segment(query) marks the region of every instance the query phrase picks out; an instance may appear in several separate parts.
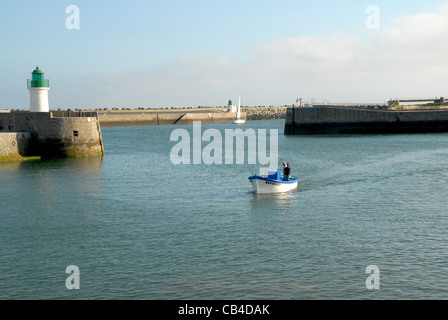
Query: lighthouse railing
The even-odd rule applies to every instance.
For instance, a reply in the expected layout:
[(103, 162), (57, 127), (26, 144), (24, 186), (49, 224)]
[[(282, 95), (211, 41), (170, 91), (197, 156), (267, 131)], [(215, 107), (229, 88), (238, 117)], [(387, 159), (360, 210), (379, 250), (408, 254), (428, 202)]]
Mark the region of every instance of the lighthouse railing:
[(40, 87), (49, 88), (49, 80), (35, 80), (29, 79), (28, 78), (27, 83), (28, 88), (36, 88)]

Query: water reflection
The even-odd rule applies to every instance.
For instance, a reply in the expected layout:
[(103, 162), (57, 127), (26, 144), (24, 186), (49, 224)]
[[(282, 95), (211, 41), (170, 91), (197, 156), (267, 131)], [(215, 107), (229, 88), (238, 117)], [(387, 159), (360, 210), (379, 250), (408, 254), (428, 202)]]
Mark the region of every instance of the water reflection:
[(294, 199), (299, 191), (295, 190), (287, 193), (285, 193), (262, 194), (251, 192), (251, 210), (258, 211), (263, 210), (267, 210), (265, 209), (271, 207), (282, 208), (287, 208), (291, 207), (293, 199)]
[(35, 165), (41, 166), (44, 168), (63, 169), (67, 169), (71, 171), (78, 171), (86, 173), (97, 172), (102, 170), (103, 162), (103, 156), (96, 157), (70, 158), (53, 159), (30, 161), (26, 161), (20, 162), (21, 168), (28, 168)]
[(102, 194), (103, 161), (103, 157), (87, 157), (85, 158), (71, 158), (44, 160), (28, 161), (8, 164), (5, 168), (13, 181), (22, 185), (22, 192), (26, 193), (29, 200), (34, 199), (37, 203), (41, 203), (51, 205), (58, 202), (69, 194), (81, 196)]
[(42, 160), (41, 158), (37, 157), (28, 158), (22, 161), (14, 161), (0, 162), (0, 172), (12, 172), (24, 169), (43, 167), (50, 166), (63, 168), (67, 168), (75, 170), (80, 170), (88, 172), (96, 171), (102, 169), (103, 161), (103, 156), (96, 157), (70, 158), (50, 159)]
[(26, 161), (26, 163), (35, 162), (39, 162), (41, 161), (40, 157), (35, 157), (37, 158), (32, 158), (28, 160), (29, 159), (22, 161), (0, 161), (0, 173), (13, 172), (17, 172)]

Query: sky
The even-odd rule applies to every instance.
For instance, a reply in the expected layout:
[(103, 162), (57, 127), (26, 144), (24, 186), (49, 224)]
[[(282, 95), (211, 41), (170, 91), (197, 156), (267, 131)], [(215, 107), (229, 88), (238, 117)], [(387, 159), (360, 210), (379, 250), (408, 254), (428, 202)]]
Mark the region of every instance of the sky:
[[(166, 0), (162, 1), (44, 0), (1, 0), (0, 5), (0, 59), (3, 63), (0, 81), (0, 109), (29, 109), (29, 93), (25, 83), (37, 65), (50, 81), (50, 108), (136, 108), (224, 106), (230, 98), (236, 102), (241, 94), (243, 106), (280, 106), (293, 104), (299, 97), (306, 101), (345, 103), (385, 103), (388, 99), (448, 96), (448, 0), (406, 1), (365, 0), (313, 1), (289, 0)], [(75, 5), (79, 13), (66, 9)]]

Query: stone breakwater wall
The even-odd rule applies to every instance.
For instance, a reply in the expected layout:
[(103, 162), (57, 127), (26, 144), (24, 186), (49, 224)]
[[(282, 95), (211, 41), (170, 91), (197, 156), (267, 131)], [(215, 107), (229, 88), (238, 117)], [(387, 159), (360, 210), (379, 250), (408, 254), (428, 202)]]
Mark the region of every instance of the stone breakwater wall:
[(27, 132), (15, 133), (4, 132), (0, 132), (0, 161), (5, 161), (22, 160), (24, 159), (23, 155), (25, 155), (29, 147), (31, 140), (31, 134)]
[[(57, 116), (51, 112), (11, 112), (11, 113), (0, 113), (0, 133), (6, 137), (1, 140), (3, 146), (0, 150), (4, 150), (3, 157), (8, 153), (8, 144), (14, 145), (14, 142), (8, 140), (8, 136), (11, 138), (15, 135), (19, 137), (15, 143), (17, 148), (17, 154), (23, 157), (34, 156), (39, 156), (43, 158), (53, 158), (76, 157), (99, 156), (104, 154), (101, 131), (99, 121), (96, 113), (91, 113), (84, 116), (64, 116), (64, 113)], [(4, 133), (9, 133), (9, 135), (4, 135)]]
[[(119, 126), (159, 125), (186, 124), (191, 124), (195, 121), (199, 121), (206, 123), (230, 122), (236, 119), (236, 113), (227, 112), (227, 108), (220, 107), (214, 108), (171, 109), (167, 110), (159, 109), (126, 110), (98, 111), (99, 119), (102, 127)], [(286, 111), (288, 107), (242, 107), (241, 118), (248, 120), (284, 119), (286, 115)]]
[(374, 110), (362, 108), (341, 107), (331, 106), (317, 106), (309, 108), (288, 108), (285, 123), (285, 134), (289, 135), (312, 134), (346, 134), (411, 133), (448, 132), (448, 110), (444, 109), (427, 110)]
[(242, 110), (246, 115), (247, 120), (260, 120), (281, 119), (285, 119), (288, 107), (265, 107), (261, 106), (263, 107), (242, 107)]
[(189, 124), (191, 124), (195, 121), (200, 121), (204, 123), (230, 122), (236, 118), (235, 113), (217, 112), (180, 111), (180, 112), (175, 111), (171, 112), (152, 112), (116, 113), (112, 112), (108, 113), (99, 113), (99, 119), (102, 127), (121, 126), (133, 126), (156, 125)]

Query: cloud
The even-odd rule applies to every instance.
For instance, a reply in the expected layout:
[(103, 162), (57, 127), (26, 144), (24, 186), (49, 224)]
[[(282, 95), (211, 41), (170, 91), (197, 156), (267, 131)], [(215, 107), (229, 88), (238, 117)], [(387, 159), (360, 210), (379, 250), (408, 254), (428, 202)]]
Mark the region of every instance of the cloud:
[(391, 25), (377, 30), (366, 30), (358, 35), (335, 34), (319, 37), (306, 36), (280, 39), (272, 44), (260, 44), (247, 48), (250, 57), (245, 59), (231, 59), (224, 56), (218, 57), (203, 55), (183, 55), (167, 64), (145, 71), (104, 75), (99, 79), (101, 87), (85, 97), (96, 96), (93, 103), (122, 107), (163, 107), (172, 106), (225, 105), (228, 99), (235, 99), (241, 93), (246, 105), (281, 105), (293, 103), (297, 97), (323, 99), (335, 102), (384, 102), (393, 97), (424, 97), (447, 96), (448, 70), (448, 8), (444, 7), (437, 13), (421, 13), (396, 19)]

